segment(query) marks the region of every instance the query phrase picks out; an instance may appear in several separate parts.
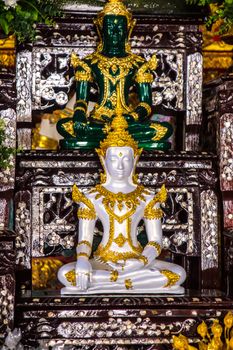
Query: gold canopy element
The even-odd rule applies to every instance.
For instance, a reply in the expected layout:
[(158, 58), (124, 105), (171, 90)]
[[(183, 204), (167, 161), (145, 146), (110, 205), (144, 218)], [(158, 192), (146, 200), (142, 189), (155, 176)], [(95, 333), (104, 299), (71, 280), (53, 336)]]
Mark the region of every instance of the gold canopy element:
[(132, 24), (132, 13), (128, 11), (122, 0), (108, 0), (108, 1), (104, 7), (103, 10), (98, 13), (96, 22), (100, 27), (101, 29), (103, 25), (103, 19), (105, 15), (118, 15), (125, 16), (127, 19), (128, 24), (128, 28), (130, 28)]

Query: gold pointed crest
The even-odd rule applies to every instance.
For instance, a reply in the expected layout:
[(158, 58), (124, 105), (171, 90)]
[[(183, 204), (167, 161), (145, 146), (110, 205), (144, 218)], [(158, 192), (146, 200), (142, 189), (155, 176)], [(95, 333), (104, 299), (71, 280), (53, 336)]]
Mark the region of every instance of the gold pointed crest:
[(129, 133), (126, 129), (128, 128), (128, 124), (122, 114), (123, 111), (120, 100), (120, 93), (118, 88), (117, 91), (117, 105), (115, 111), (115, 116), (112, 122), (110, 131), (109, 132), (106, 138), (101, 142), (100, 143), (100, 148), (96, 150), (97, 154), (102, 156), (105, 157), (107, 149), (110, 147), (130, 147), (132, 148), (134, 152), (134, 156), (139, 155), (140, 155), (142, 151), (143, 150), (138, 148), (138, 144)]
[(132, 24), (133, 19), (132, 18), (132, 13), (127, 9), (122, 0), (108, 0), (103, 9), (103, 10), (98, 13), (96, 22), (99, 26), (101, 29), (103, 25), (103, 19), (105, 15), (118, 15), (125, 16), (127, 19), (128, 28), (130, 28)]

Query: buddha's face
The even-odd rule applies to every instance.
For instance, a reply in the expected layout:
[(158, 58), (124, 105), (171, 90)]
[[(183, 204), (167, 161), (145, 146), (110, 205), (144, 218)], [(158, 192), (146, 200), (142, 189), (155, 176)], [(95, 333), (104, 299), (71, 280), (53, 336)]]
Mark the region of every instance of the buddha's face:
[(129, 178), (129, 177), (132, 173), (134, 166), (134, 153), (132, 148), (130, 147), (109, 147), (107, 150), (106, 154), (105, 163), (106, 168), (110, 177), (115, 180), (121, 180)]
[(120, 50), (124, 48), (125, 46), (125, 42), (127, 38), (127, 18), (123, 16), (119, 15), (105, 15), (103, 21), (103, 40), (105, 48), (110, 49), (116, 49)]

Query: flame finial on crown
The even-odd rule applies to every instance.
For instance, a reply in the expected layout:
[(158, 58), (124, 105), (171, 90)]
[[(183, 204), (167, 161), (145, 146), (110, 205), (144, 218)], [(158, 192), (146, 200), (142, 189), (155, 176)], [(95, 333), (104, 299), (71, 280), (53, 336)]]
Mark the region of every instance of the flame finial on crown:
[(105, 15), (121, 15), (126, 17), (127, 19), (128, 28), (130, 28), (132, 24), (133, 19), (132, 18), (132, 14), (126, 7), (123, 2), (123, 0), (108, 0), (103, 9), (103, 10), (98, 13), (96, 22), (97, 22), (100, 28), (102, 28), (103, 24), (103, 19)]
[(100, 155), (104, 157), (105, 157), (107, 149), (110, 147), (130, 147), (132, 148), (134, 152), (134, 156), (140, 155), (142, 151), (143, 150), (138, 148), (138, 144), (129, 133), (126, 129), (128, 128), (128, 124), (126, 120), (123, 116), (122, 113), (123, 111), (120, 100), (120, 92), (118, 87), (117, 89), (117, 105), (115, 111), (115, 116), (113, 119), (111, 126), (111, 130), (108, 134), (106, 138), (101, 142), (100, 143), (100, 148), (95, 150), (96, 151), (100, 157)]

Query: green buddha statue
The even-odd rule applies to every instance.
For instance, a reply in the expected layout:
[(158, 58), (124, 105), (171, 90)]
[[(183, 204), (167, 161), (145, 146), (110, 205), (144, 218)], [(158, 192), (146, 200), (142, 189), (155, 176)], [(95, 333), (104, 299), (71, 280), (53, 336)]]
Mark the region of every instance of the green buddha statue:
[[(82, 60), (79, 59), (76, 54), (72, 54), (71, 62), (75, 70), (76, 88), (76, 102), (73, 117), (62, 119), (57, 123), (57, 130), (65, 138), (59, 142), (62, 149), (93, 149), (99, 146), (100, 141), (104, 139), (109, 130), (112, 121), (114, 117), (118, 98), (119, 97), (124, 117), (129, 125), (128, 130), (132, 137), (137, 141), (140, 148), (149, 149), (165, 150), (170, 148), (170, 144), (167, 140), (172, 135), (172, 128), (170, 124), (165, 122), (150, 122), (152, 99), (152, 91), (151, 84), (153, 81), (153, 72), (156, 68), (157, 64), (155, 55), (147, 62), (145, 59), (132, 53), (129, 43), (129, 39), (136, 21), (132, 18), (132, 14), (128, 11), (121, 0), (109, 0), (102, 11), (98, 15), (95, 21), (100, 39), (100, 43), (96, 51)], [(87, 117), (87, 109), (90, 96), (90, 89), (92, 84), (96, 85), (98, 92), (98, 100), (94, 108)], [(129, 95), (134, 87), (137, 91), (137, 104), (130, 103)]]

